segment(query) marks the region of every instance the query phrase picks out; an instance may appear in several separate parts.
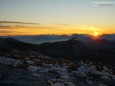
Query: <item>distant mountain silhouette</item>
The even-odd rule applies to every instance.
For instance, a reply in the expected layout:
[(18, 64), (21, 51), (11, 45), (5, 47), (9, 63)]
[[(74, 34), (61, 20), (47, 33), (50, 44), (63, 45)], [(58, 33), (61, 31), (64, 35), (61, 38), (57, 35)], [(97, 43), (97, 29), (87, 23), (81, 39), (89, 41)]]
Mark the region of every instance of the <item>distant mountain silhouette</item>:
[(47, 55), (53, 58), (59, 58), (57, 57), (63, 58), (61, 57), (71, 59), (78, 61), (76, 60), (89, 60), (98, 62), (102, 62), (110, 64), (115, 64), (114, 61), (115, 63), (115, 42), (112, 42), (105, 39), (96, 40), (89, 42), (85, 42), (81, 41), (76, 37), (73, 38), (66, 41), (56, 42), (50, 43), (46, 42), (48, 43), (39, 44), (39, 45), (27, 43), (19, 41), (13, 38), (0, 38), (0, 50), (3, 51), (11, 51), (13, 49), (25, 51), (35, 51), (39, 53), (39, 52), (45, 55)]
[(18, 39), (10, 38), (0, 38), (0, 50), (2, 50), (9, 51), (13, 49), (22, 50), (27, 50), (25, 51), (33, 50), (37, 50), (37, 45), (26, 43), (16, 40)]
[[(47, 42), (51, 42), (62, 41), (66, 41), (70, 39), (71, 38), (75, 37), (79, 38), (80, 41), (87, 42), (91, 42), (92, 40), (91, 36), (87, 34), (73, 34), (69, 36), (65, 35), (39, 35), (31, 36), (33, 35), (27, 36), (1, 36), (4, 38), (10, 38), (8, 37), (13, 38), (14, 38), (18, 40), (23, 42), (35, 44), (39, 44)], [(115, 34), (104, 34), (100, 36), (100, 39), (106, 39), (113, 42), (114, 40), (115, 42)]]
[(82, 42), (77, 39), (71, 39), (67, 41), (58, 42), (50, 43), (46, 43), (40, 44), (40, 47), (39, 47), (42, 52), (42, 53), (52, 56), (57, 57), (55, 56), (59, 57), (63, 57), (72, 59), (77, 60), (88, 60), (100, 62), (106, 62), (104, 63), (114, 64), (115, 58), (115, 45), (111, 42), (107, 40), (103, 39), (99, 40), (95, 40), (91, 42)]

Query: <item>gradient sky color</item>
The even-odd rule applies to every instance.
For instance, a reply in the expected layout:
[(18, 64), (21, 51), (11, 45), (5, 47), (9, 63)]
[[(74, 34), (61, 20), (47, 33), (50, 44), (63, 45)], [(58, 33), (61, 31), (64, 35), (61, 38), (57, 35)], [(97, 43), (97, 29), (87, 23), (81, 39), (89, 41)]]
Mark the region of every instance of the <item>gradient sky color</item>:
[[(95, 32), (97, 32), (101, 34), (106, 33), (115, 33), (115, 3), (114, 3), (110, 6), (111, 5), (105, 5), (101, 6), (101, 5), (94, 3), (97, 2), (115, 2), (114, 0), (0, 0), (0, 22), (1, 20), (0, 27), (0, 35), (29, 35), (48, 34), (70, 34), (74, 33), (87, 34), (92, 34)], [(18, 22), (31, 23), (37, 23), (37, 25), (33, 24), (21, 24)], [(2, 21), (7, 21), (7, 23), (5, 22)], [(13, 22), (15, 23), (10, 23)]]

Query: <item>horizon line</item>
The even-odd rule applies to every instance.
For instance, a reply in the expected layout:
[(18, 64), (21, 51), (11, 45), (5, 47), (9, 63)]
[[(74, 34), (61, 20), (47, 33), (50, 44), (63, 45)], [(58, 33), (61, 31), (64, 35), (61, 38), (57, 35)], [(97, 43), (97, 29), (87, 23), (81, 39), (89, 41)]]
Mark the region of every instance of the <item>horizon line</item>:
[[(65, 35), (66, 36), (79, 35), (84, 35), (93, 36), (91, 34), (79, 33), (74, 33), (72, 34), (40, 34), (36, 35), (38, 34), (32, 35), (0, 35), (0, 37), (7, 36), (36, 36), (45, 35), (43, 36), (48, 35), (52, 35), (61, 36)], [(105, 34), (101, 34), (100, 36), (105, 35), (115, 35), (115, 33), (103, 33)]]

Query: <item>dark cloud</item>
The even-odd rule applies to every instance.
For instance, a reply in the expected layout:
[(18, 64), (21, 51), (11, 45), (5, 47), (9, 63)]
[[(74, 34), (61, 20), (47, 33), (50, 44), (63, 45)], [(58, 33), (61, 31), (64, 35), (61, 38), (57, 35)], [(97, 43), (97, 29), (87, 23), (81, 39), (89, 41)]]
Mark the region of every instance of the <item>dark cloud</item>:
[(0, 21), (0, 24), (9, 24), (7, 23), (14, 24), (27, 24), (36, 25), (40, 25), (40, 23), (32, 23), (22, 22), (10, 21)]
[(22, 29), (23, 28), (28, 29), (32, 28), (35, 29), (33, 28), (38, 29), (54, 29), (51, 27), (42, 26), (40, 23), (32, 23), (22, 22), (8, 21), (0, 21), (0, 29)]
[(0, 25), (0, 29), (12, 29), (12, 26), (4, 26)]
[[(28, 34), (29, 32), (29, 30), (34, 30), (32, 31), (36, 30), (40, 30), (53, 29), (52, 27), (42, 26), (41, 24), (37, 23), (32, 23), (20, 22), (6, 21), (0, 21), (0, 36), (5, 35), (5, 36), (8, 35), (14, 35), (18, 34), (16, 35), (23, 34)], [(22, 30), (19, 30), (20, 29)]]
[(41, 24), (37, 23), (33, 23), (19, 22), (5, 21), (0, 21), (0, 36), (14, 35), (23, 35), (32, 34), (32, 32), (45, 30), (48, 29), (54, 29), (54, 28), (46, 26), (42, 26)]
[(11, 31), (8, 31), (0, 30), (0, 33), (11, 33)]
[(27, 26), (15, 25), (10, 26), (0, 25), (0, 29), (24, 29), (22, 28), (29, 29), (31, 28), (36, 29), (53, 29), (49, 27), (36, 26), (38, 27), (32, 26)]

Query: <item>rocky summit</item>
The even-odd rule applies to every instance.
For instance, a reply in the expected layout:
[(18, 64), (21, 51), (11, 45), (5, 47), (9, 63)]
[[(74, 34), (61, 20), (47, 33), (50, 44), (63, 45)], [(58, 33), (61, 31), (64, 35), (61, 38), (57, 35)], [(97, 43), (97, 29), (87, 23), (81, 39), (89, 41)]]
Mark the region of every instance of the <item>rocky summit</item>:
[(1, 44), (0, 51), (0, 86), (51, 86), (114, 86), (115, 84), (115, 74), (114, 61), (115, 61), (114, 57), (115, 55), (114, 50), (115, 48), (114, 43), (104, 39), (92, 41), (87, 43), (88, 42), (83, 42), (81, 41), (77, 38), (73, 38), (69, 40), (65, 41), (56, 42), (50, 43), (45, 43), (37, 45), (38, 44), (31, 44), (23, 42), (13, 39), (6, 38), (2, 38), (1, 40), (0, 38), (0, 46)]

